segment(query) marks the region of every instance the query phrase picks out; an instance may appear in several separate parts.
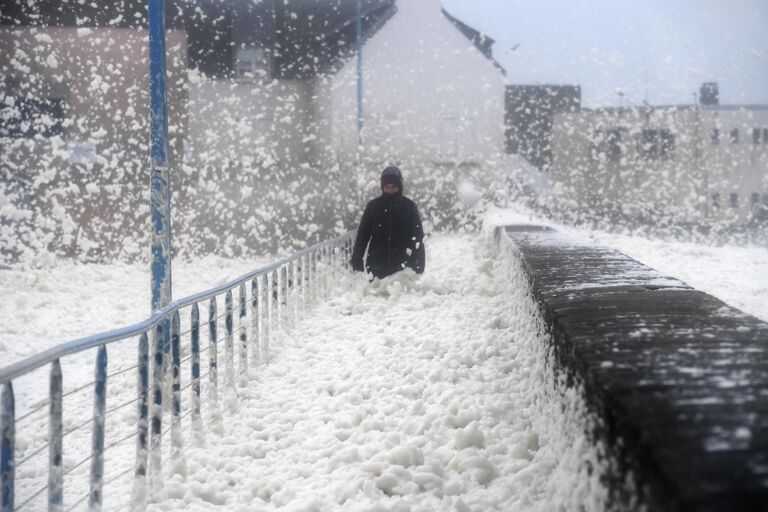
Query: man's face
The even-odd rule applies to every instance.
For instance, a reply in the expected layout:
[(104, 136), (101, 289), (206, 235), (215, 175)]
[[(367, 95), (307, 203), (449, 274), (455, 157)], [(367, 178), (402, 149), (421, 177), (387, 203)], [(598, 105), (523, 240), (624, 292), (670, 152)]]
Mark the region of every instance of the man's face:
[(382, 188), (383, 192), (387, 194), (394, 194), (398, 192), (398, 186), (394, 184), (384, 184)]

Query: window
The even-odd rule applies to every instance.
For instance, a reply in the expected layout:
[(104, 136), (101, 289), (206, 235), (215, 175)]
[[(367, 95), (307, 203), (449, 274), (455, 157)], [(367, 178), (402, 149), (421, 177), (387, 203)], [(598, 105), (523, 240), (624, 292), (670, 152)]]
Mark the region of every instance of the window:
[(730, 131), (730, 142), (733, 144), (737, 144), (739, 141), (739, 132), (738, 128), (735, 128)]
[(751, 194), (751, 204), (754, 206), (758, 204), (760, 200), (760, 194), (755, 192)]
[(720, 194), (718, 193), (713, 193), (712, 196), (712, 205), (717, 208), (721, 207), (720, 206)]
[(752, 134), (753, 136), (753, 143), (755, 144), (759, 144), (761, 140), (761, 136), (762, 130), (759, 128), (753, 128)]
[(31, 138), (36, 136), (51, 137), (63, 134), (65, 122), (65, 107), (63, 99), (30, 99), (22, 97), (7, 96), (5, 102), (0, 103), (0, 137), (15, 138)]
[(739, 200), (738, 193), (731, 193), (730, 196), (730, 206), (733, 208), (738, 208), (739, 202)]
[(641, 152), (646, 160), (668, 160), (673, 157), (675, 138), (669, 129), (646, 129), (642, 131), (641, 142)]
[(242, 46), (237, 49), (235, 59), (235, 69), (237, 76), (242, 78), (267, 77), (270, 69), (270, 60), (266, 49), (262, 47), (252, 46)]
[(618, 129), (596, 130), (594, 134), (591, 147), (593, 159), (604, 159), (608, 161), (615, 162), (620, 161), (622, 153), (622, 142), (624, 129), (616, 128)]
[(768, 128), (763, 128), (762, 131), (762, 143), (764, 144), (768, 144)]
[(711, 144), (714, 145), (718, 145), (720, 141), (720, 130), (717, 128), (713, 128), (711, 131)]

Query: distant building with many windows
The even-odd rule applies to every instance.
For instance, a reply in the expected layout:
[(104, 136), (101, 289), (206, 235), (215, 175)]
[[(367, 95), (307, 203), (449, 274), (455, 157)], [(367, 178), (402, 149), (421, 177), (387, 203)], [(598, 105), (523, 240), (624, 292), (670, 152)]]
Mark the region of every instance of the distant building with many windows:
[[(632, 217), (658, 214), (686, 222), (721, 222), (741, 224), (765, 220), (768, 203), (768, 105), (718, 105), (715, 87), (714, 100), (695, 105), (584, 109), (555, 115), (552, 130), (553, 159), (551, 177), (560, 207), (583, 210), (608, 210)], [(704, 84), (708, 89), (701, 99), (712, 98), (712, 84)]]

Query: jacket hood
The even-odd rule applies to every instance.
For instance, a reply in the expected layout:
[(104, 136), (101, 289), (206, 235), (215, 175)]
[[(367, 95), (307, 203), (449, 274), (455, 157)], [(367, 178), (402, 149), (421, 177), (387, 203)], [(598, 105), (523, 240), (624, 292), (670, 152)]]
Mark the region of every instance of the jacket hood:
[(392, 195), (397, 199), (401, 198), (403, 195), (403, 181), (401, 171), (396, 166), (391, 166), (384, 169), (381, 176), (380, 184), (382, 189), (382, 195), (389, 196), (383, 192), (383, 188), (385, 184), (395, 184), (398, 188), (398, 192)]

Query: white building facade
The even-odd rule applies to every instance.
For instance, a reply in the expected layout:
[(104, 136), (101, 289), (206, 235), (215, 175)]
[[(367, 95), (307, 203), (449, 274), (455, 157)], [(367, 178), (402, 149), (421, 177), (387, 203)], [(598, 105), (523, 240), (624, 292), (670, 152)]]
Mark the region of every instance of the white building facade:
[(608, 209), (630, 217), (661, 216), (684, 222), (744, 224), (759, 220), (768, 204), (768, 106), (693, 105), (685, 106), (596, 109), (555, 115), (552, 137), (553, 159), (552, 177), (559, 208), (597, 211)]
[[(440, 0), (397, 0), (397, 13), (363, 46), (363, 106), (364, 122), (362, 145), (358, 154), (357, 109), (357, 64), (355, 59), (348, 60), (340, 70), (326, 81), (320, 99), (323, 104), (320, 110), (327, 119), (322, 125), (323, 136), (336, 151), (331, 156), (348, 175), (359, 175), (358, 188), (385, 165), (400, 165), (413, 190), (417, 182), (432, 189), (463, 178), (471, 179), (479, 184), (488, 183), (491, 175), (497, 172), (504, 153), (504, 73), (458, 26), (471, 30), (444, 12)], [(354, 164), (359, 157), (366, 163), (362, 169)]]

